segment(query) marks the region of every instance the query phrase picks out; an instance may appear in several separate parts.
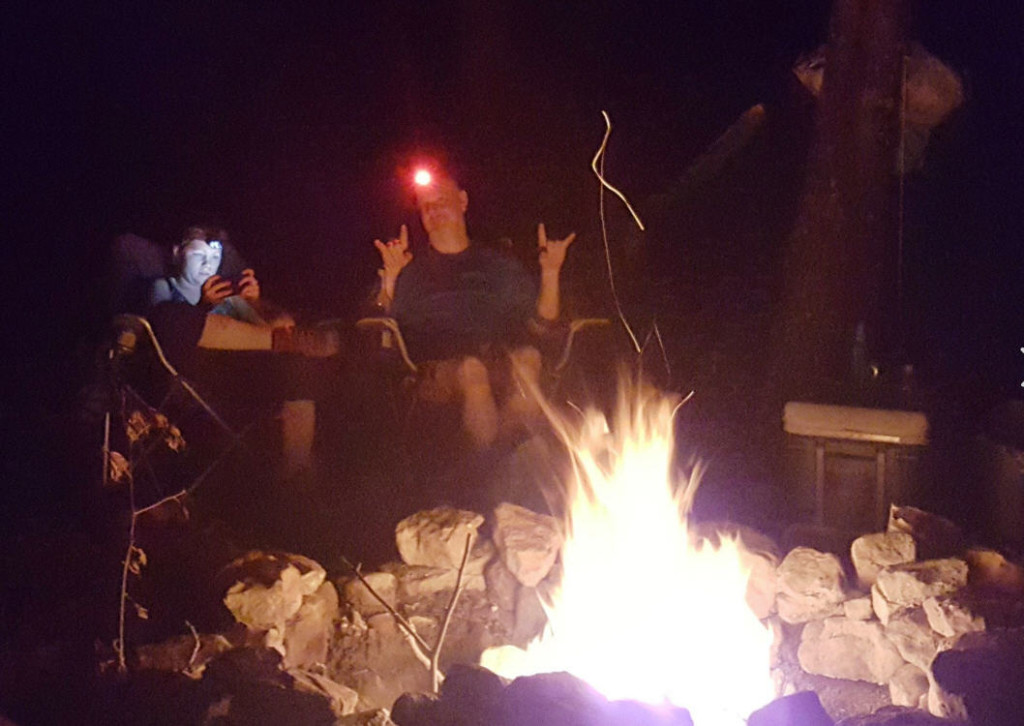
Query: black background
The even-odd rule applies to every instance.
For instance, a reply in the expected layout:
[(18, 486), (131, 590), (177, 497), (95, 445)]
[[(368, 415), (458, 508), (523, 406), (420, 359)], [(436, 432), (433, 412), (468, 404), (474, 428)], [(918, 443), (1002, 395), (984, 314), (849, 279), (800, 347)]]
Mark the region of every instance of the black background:
[[(810, 124), (811, 104), (789, 71), (794, 61), (826, 39), (828, 2), (694, 1), (672, 3), (405, 2), (8, 4), (3, 25), (5, 262), (3, 419), (8, 479), (27, 476), (16, 460), (28, 438), (40, 438), (39, 421), (67, 412), (106, 312), (101, 286), (110, 239), (126, 230), (169, 244), (186, 224), (203, 218), (224, 223), (259, 273), (267, 293), (298, 309), (349, 316), (372, 282), (377, 261), (371, 242), (412, 219), (402, 176), (412, 156), (425, 150), (450, 158), (470, 191), (472, 232), (479, 237), (509, 236), (529, 247), (535, 224), (543, 219), (553, 234), (580, 231), (567, 273), (578, 298), (609, 308), (597, 214), (598, 186), (588, 166), (605, 128), (599, 112), (607, 109), (614, 125), (606, 171), (644, 215), (698, 155), (751, 104), (766, 103), (770, 133), (682, 214), (652, 233), (665, 283), (713, 287), (750, 271), (748, 248), (768, 275), (790, 220)], [(937, 0), (916, 5), (913, 35), (964, 77), (967, 103), (934, 136), (923, 168), (906, 181), (905, 264), (907, 346), (924, 379), (937, 390), (985, 399), (1019, 395), (1024, 365), (1021, 307), (1022, 90), (1021, 11), (1016, 2), (967, 3)], [(623, 289), (642, 289), (651, 271), (639, 268)], [(676, 347), (692, 344), (679, 332)]]

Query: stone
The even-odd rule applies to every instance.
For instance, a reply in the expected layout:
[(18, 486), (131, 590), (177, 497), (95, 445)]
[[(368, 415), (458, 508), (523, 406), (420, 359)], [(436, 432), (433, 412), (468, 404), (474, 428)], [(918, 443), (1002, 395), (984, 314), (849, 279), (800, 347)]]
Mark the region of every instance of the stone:
[(906, 662), (893, 675), (889, 682), (890, 699), (895, 706), (901, 706), (926, 709), (930, 684), (928, 676), (925, 672), (916, 666)]
[(372, 710), (359, 712), (337, 719), (334, 726), (397, 726), (391, 718), (388, 709), (382, 708)]
[(838, 722), (836, 726), (950, 726), (950, 722), (933, 716), (925, 711), (914, 708), (894, 706), (888, 706), (878, 710), (873, 713), (845, 718)]
[(480, 666), (455, 663), (446, 671), (440, 694), (445, 711), (458, 715), (464, 723), (476, 723), (485, 724), (494, 722), (494, 716), (507, 682), (496, 674)]
[(898, 613), (885, 626), (886, 637), (890, 640), (905, 660), (926, 672), (930, 672), (930, 666), (937, 653), (951, 646), (951, 641), (933, 631), (922, 608), (916, 608)]
[(493, 538), (502, 562), (521, 584), (527, 587), (535, 587), (550, 571), (559, 553), (563, 540), (560, 523), (553, 517), (537, 513), (515, 504), (503, 503), (494, 510), (495, 522)]
[(777, 561), (772, 555), (757, 552), (741, 551), (741, 565), (749, 569), (749, 572), (745, 597), (747, 604), (758, 619), (763, 620), (773, 614), (776, 610), (776, 595), (778, 587)]
[(536, 588), (521, 587), (518, 592), (515, 610), (515, 619), (513, 628), (510, 638), (511, 643), (524, 648), (531, 641), (542, 633), (548, 621), (546, 613), (543, 608), (540, 594)]
[(426, 693), (403, 693), (395, 701), (391, 709), (391, 718), (399, 726), (432, 726), (438, 723), (439, 698), (435, 695)]
[(1014, 597), (1024, 597), (1024, 568), (1010, 561), (1003, 555), (995, 550), (985, 549), (969, 549), (965, 557), (969, 567), (968, 581), (972, 589), (986, 591)]
[(625, 724), (629, 726), (695, 726), (690, 713), (685, 709), (666, 704), (653, 705), (636, 701), (622, 700), (610, 701), (603, 710), (603, 719), (598, 723), (602, 726), (611, 726), (621, 724)]
[(867, 589), (875, 584), (879, 572), (885, 567), (914, 562), (916, 555), (916, 546), (913, 537), (905, 532), (870, 533), (859, 537), (852, 543), (850, 551), (851, 557), (860, 587)]
[(776, 604), (779, 615), (785, 622), (793, 624), (834, 616), (842, 613), (842, 603), (845, 598), (843, 583), (844, 579), (842, 566), (838, 558), (834, 555), (803, 547), (797, 547), (789, 552), (777, 569), (778, 593)]
[(1024, 711), (1024, 650), (1024, 627), (963, 634), (953, 647), (938, 654), (933, 662), (932, 669), (934, 681), (946, 691), (962, 695), (972, 723), (987, 726), (1018, 726)]
[(948, 558), (959, 555), (964, 549), (965, 540), (962, 530), (951, 520), (911, 506), (891, 505), (887, 532), (904, 532), (910, 534), (916, 542), (917, 556), (922, 559)]
[(288, 673), (293, 679), (293, 687), (299, 691), (321, 696), (327, 699), (335, 716), (347, 716), (355, 713), (359, 700), (359, 694), (354, 690), (318, 673), (302, 669), (288, 669)]
[(832, 678), (863, 681), (885, 686), (904, 663), (904, 659), (886, 636), (882, 625), (873, 621), (854, 621), (839, 617), (808, 622), (804, 627), (798, 652), (798, 661), (805, 672)]
[(188, 672), (194, 674), (200, 673), (207, 662), (235, 646), (222, 635), (199, 634), (197, 647), (197, 638), (192, 635), (177, 636), (161, 643), (140, 645), (136, 649), (136, 667), (141, 670), (151, 669), (173, 672)]
[(863, 596), (849, 599), (843, 602), (843, 613), (846, 618), (850, 620), (869, 620), (873, 617), (874, 613), (871, 597), (867, 596)]
[[(344, 600), (351, 605), (353, 609), (365, 618), (388, 610), (378, 598), (373, 596), (358, 578), (353, 578), (345, 581), (342, 589)], [(394, 574), (386, 572), (375, 572), (362, 575), (366, 582), (378, 596), (393, 608), (397, 605), (398, 581)]]
[[(927, 709), (929, 713), (937, 717), (949, 720), (966, 721), (968, 717), (966, 706), (962, 697), (947, 691), (932, 679), (927, 696)], [(984, 721), (977, 723), (984, 723), (989, 726), (990, 722)]]
[(499, 557), (495, 557), (486, 567), (484, 573), (487, 598), (496, 608), (496, 615), (508, 631), (512, 629), (514, 622), (516, 601), (520, 584), (504, 564)]
[(778, 668), (782, 663), (782, 650), (785, 640), (784, 626), (776, 614), (764, 620), (766, 626), (772, 634), (772, 639), (769, 652), (769, 662), (772, 668)]
[(564, 672), (541, 674), (517, 678), (503, 690), (498, 718), (494, 723), (527, 724), (534, 726), (591, 726), (602, 723), (604, 711), (608, 701), (592, 687), (578, 678)]
[(973, 613), (969, 606), (957, 597), (944, 596), (942, 597), (930, 597), (924, 601), (923, 608), (930, 626), (936, 633), (951, 638), (965, 633), (985, 630), (985, 622), (984, 618)]
[(817, 695), (812, 691), (804, 691), (776, 699), (764, 707), (752, 713), (747, 721), (747, 726), (788, 726), (793, 723), (802, 726), (833, 726), (833, 722), (823, 707)]
[(462, 560), (468, 535), (475, 543), (479, 528), (484, 522), (484, 516), (470, 511), (443, 507), (435, 509), (422, 511), (402, 520), (396, 527), (396, 543), (402, 560), (406, 565), (439, 568), (458, 568)]
[[(458, 570), (450, 568), (440, 568), (389, 564), (384, 567), (397, 578), (398, 584), (397, 594), (400, 602), (414, 602), (441, 592), (449, 592), (454, 589), (458, 579)], [(462, 586), (465, 591), (483, 591), (486, 587), (481, 568), (478, 572), (470, 572), (468, 567), (464, 574)]]
[(876, 585), (880, 593), (888, 601), (902, 607), (912, 607), (920, 605), (929, 597), (951, 594), (966, 586), (968, 570), (965, 560), (955, 558), (939, 559), (888, 567), (878, 573)]
[(326, 581), (313, 593), (305, 597), (297, 613), (285, 624), (283, 637), (284, 655), (284, 666), (290, 668), (303, 668), (326, 663), (328, 650), (334, 631), (334, 625), (339, 612), (337, 592), (332, 582)]
[(304, 597), (315, 592), (325, 580), (326, 572), (318, 563), (301, 555), (255, 552), (251, 552), (229, 565), (225, 570), (236, 581), (228, 589), (223, 601), (237, 621), (255, 630), (283, 629), (284, 624), (298, 612)]
[(870, 597), (873, 611), (878, 619), (886, 626), (893, 617), (909, 609), (901, 606), (888, 600), (881, 592), (876, 584), (871, 587)]

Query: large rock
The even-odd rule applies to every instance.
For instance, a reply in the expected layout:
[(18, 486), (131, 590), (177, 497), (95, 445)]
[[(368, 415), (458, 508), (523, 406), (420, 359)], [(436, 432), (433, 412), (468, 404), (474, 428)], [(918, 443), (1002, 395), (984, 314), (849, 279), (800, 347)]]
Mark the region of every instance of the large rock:
[(871, 597), (865, 596), (852, 598), (843, 602), (843, 613), (846, 618), (852, 620), (870, 620), (874, 613)]
[(927, 617), (922, 608), (915, 608), (900, 613), (892, 618), (885, 626), (885, 634), (906, 661), (928, 672), (937, 653), (951, 646), (951, 641), (936, 633), (930, 627)]
[(972, 722), (986, 726), (1015, 726), (1021, 723), (1021, 717), (1024, 712), (1024, 658), (1024, 628), (964, 634), (956, 643), (954, 647), (939, 654), (933, 664), (934, 680), (947, 691), (962, 695)]
[(968, 580), (973, 589), (1014, 597), (1024, 596), (1024, 568), (1010, 561), (1003, 555), (995, 550), (985, 549), (970, 549), (966, 554), (969, 570)]
[[(966, 722), (968, 718), (966, 705), (962, 696), (949, 692), (936, 682), (933, 677), (930, 682), (930, 687), (926, 698), (927, 710), (933, 715), (945, 719), (961, 722)], [(981, 721), (987, 725), (991, 722)]]
[(804, 627), (798, 652), (799, 665), (808, 673), (842, 679), (864, 681), (886, 686), (905, 661), (893, 644), (886, 637), (882, 626), (877, 622), (854, 621), (837, 617), (807, 623)]
[(899, 614), (911, 609), (890, 601), (880, 592), (877, 582), (871, 587), (870, 596), (872, 607), (876, 617), (886, 626), (892, 618)]
[(916, 555), (916, 545), (912, 536), (905, 532), (887, 532), (863, 535), (852, 543), (850, 553), (860, 586), (866, 590), (875, 583), (879, 572), (886, 567), (914, 562)]
[(800, 726), (833, 726), (833, 722), (823, 707), (819, 697), (812, 691), (803, 691), (776, 699), (764, 707), (752, 713), (747, 721), (748, 726), (787, 726), (791, 724), (800, 724)]
[(881, 595), (888, 601), (902, 607), (913, 607), (921, 605), (927, 598), (951, 594), (966, 586), (968, 570), (966, 561), (956, 558), (939, 559), (889, 567), (878, 573), (876, 585)]
[[(359, 614), (365, 618), (387, 611), (384, 603), (393, 608), (397, 605), (398, 579), (393, 573), (385, 572), (374, 572), (362, 575), (367, 584), (357, 578), (353, 578), (345, 582), (343, 588), (343, 597)], [(376, 596), (371, 593), (367, 586), (372, 589)]]
[(845, 598), (843, 585), (844, 577), (841, 563), (836, 556), (805, 547), (797, 547), (789, 552), (778, 567), (778, 595), (776, 603), (779, 615), (785, 622), (793, 624), (834, 616), (842, 613), (842, 603)]
[(521, 584), (527, 587), (535, 587), (550, 571), (559, 553), (563, 540), (561, 528), (557, 520), (549, 515), (540, 514), (514, 504), (504, 503), (495, 508), (495, 524), (493, 537), (500, 559)]
[[(458, 569), (402, 565), (389, 563), (383, 567), (397, 578), (398, 586), (398, 601), (409, 603), (443, 592), (451, 592), (458, 582)], [(478, 568), (467, 568), (463, 575), (462, 586), (465, 591), (484, 591), (486, 586), (483, 574), (483, 562)]]
[(965, 540), (962, 530), (951, 520), (911, 506), (891, 505), (887, 532), (904, 532), (910, 534), (916, 542), (917, 556), (923, 559), (945, 558), (960, 555), (964, 548)]
[(332, 584), (325, 581), (326, 572), (317, 562), (299, 555), (253, 552), (233, 562), (225, 571), (239, 578), (227, 591), (223, 601), (236, 620), (251, 630), (264, 633), (264, 645), (280, 652), (290, 666), (323, 662), (338, 608), (337, 594)]
[(889, 706), (878, 710), (873, 713), (845, 718), (838, 722), (835, 726), (951, 726), (949, 721), (933, 716), (925, 711), (914, 708), (895, 706)]
[(313, 694), (327, 699), (334, 714), (339, 717), (354, 714), (358, 705), (359, 695), (356, 691), (333, 680), (326, 676), (319, 673), (303, 669), (291, 669), (287, 672), (293, 679), (293, 687), (299, 691)]
[(289, 668), (306, 668), (326, 663), (328, 650), (334, 631), (334, 623), (338, 616), (339, 608), (337, 592), (332, 582), (325, 581), (315, 592), (304, 598), (298, 611), (285, 625), (283, 642), (284, 650), (283, 664)]
[(326, 575), (324, 568), (314, 561), (301, 555), (257, 552), (247, 554), (228, 565), (224, 571), (226, 578), (236, 580), (227, 590), (223, 601), (237, 621), (257, 630), (267, 630), (282, 625), (297, 613), (302, 604), (303, 598), (314, 593), (324, 582)]
[(902, 706), (916, 708), (927, 709), (927, 702), (930, 685), (928, 675), (918, 667), (909, 663), (905, 663), (894, 674), (889, 683), (890, 699), (895, 706)]
[(474, 512), (446, 507), (422, 511), (404, 519), (396, 526), (396, 544), (403, 562), (408, 565), (438, 568), (457, 568), (462, 561), (468, 535), (475, 543), (479, 527), (484, 523), (484, 517)]
[(932, 629), (940, 635), (952, 638), (966, 633), (985, 630), (985, 619), (971, 611), (970, 606), (959, 598), (945, 596), (943, 597), (930, 597), (924, 601), (923, 608)]
[(503, 613), (514, 613), (517, 593), (521, 586), (519, 582), (503, 563), (500, 557), (496, 557), (489, 562), (484, 571), (484, 576), (486, 584), (488, 599)]

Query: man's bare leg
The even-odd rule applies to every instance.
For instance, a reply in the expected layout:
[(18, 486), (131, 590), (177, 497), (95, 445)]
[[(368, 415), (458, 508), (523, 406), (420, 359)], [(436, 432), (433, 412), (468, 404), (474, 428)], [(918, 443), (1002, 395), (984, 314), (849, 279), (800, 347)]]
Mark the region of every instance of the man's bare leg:
[(462, 417), (463, 425), (476, 447), (482, 449), (491, 445), (497, 436), (499, 420), (498, 413), (490, 383), (488, 372), (483, 362), (476, 357), (467, 357), (460, 362), (457, 372), (457, 382), (462, 398)]
[(507, 425), (513, 426), (519, 423), (527, 423), (541, 413), (538, 398), (540, 391), (540, 376), (542, 368), (542, 358), (540, 352), (531, 345), (515, 349), (510, 353), (512, 374), (512, 384), (508, 399), (505, 403), (505, 420)]
[(314, 471), (313, 447), (315, 431), (315, 403), (311, 400), (292, 400), (283, 402), (280, 412), (283, 456), (282, 475), (286, 479), (305, 472)]

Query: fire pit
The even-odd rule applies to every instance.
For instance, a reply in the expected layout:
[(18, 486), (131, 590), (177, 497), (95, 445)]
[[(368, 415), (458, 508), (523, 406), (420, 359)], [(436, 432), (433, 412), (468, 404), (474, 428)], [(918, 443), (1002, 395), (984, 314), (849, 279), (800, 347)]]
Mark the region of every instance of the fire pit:
[[(718, 725), (868, 726), (962, 722), (969, 716), (985, 726), (1019, 723), (1024, 633), (1024, 569), (994, 550), (969, 549), (953, 523), (910, 507), (894, 507), (885, 531), (863, 535), (841, 550), (797, 546), (784, 553), (765, 536), (736, 525), (690, 525), (687, 518), (701, 471), (696, 466), (675, 477), (673, 415), (676, 401), (647, 391), (622, 394), (612, 422), (591, 411), (574, 424), (556, 423), (571, 455), (573, 475), (567, 483), (563, 519), (505, 503), (495, 509), (488, 529), (480, 513), (447, 508), (418, 512), (399, 523), (395, 538), (402, 561), (333, 579), (311, 560), (278, 557), (256, 577), (239, 572), (224, 590), (249, 634), (213, 649), (178, 643), (194, 679), (240, 646), (273, 651), (280, 677), (264, 680), (327, 698), (340, 724), (532, 726)], [(988, 668), (998, 675), (993, 680), (978, 676)], [(223, 697), (208, 708), (225, 709)]]

